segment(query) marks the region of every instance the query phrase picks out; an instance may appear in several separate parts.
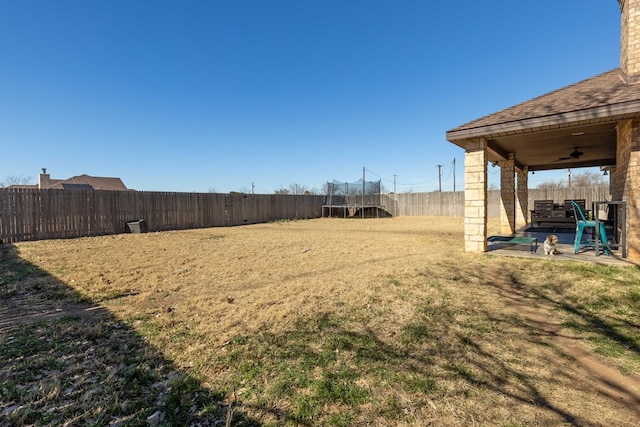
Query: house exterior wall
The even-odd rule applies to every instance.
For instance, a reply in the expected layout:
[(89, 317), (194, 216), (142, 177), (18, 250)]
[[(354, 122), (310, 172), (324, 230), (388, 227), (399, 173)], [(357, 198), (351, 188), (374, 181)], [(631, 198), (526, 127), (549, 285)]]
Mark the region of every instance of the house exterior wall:
[(617, 153), (613, 199), (626, 202), (627, 221), (626, 226), (628, 259), (633, 262), (640, 263), (640, 120), (626, 120), (619, 122), (617, 129)]

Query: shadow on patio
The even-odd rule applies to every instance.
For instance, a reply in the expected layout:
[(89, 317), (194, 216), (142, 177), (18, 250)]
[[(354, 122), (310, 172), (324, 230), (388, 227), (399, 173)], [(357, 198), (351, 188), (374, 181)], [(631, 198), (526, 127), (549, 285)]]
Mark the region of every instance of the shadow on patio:
[(487, 253), (498, 256), (506, 256), (536, 258), (551, 258), (544, 254), (543, 243), (547, 236), (551, 234), (558, 236), (559, 240), (556, 254), (552, 257), (556, 260), (568, 260), (594, 263), (603, 265), (632, 266), (637, 265), (623, 257), (621, 250), (613, 246), (609, 255), (605, 255), (601, 249), (596, 253), (593, 243), (595, 237), (589, 232), (585, 231), (580, 246), (580, 251), (575, 255), (574, 250), (574, 245), (576, 234), (574, 228), (550, 226), (546, 227), (535, 227), (529, 226), (522, 231), (517, 231), (514, 237), (537, 237), (537, 247), (534, 252), (529, 244), (515, 244), (497, 241), (488, 245)]

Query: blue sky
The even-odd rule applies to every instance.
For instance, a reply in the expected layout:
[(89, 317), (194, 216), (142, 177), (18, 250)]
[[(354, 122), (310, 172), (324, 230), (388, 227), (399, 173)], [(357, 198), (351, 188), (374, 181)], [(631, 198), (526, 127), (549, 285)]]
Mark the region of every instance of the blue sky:
[[(464, 152), (446, 140), (445, 131), (475, 119), (619, 66), (620, 11), (616, 0), (461, 1), (389, 0), (215, 0), (201, 1), (125, 0), (0, 1), (0, 182), (9, 177), (35, 177), (45, 166), (53, 179), (82, 175), (120, 177), (130, 189), (158, 191), (251, 191), (268, 194), (295, 183), (320, 190), (324, 181), (358, 181), (365, 166), (367, 179), (381, 179), (390, 191), (396, 174), (397, 192), (438, 190), (438, 164), (442, 165), (442, 190), (453, 190), (452, 163), (456, 159), (456, 189), (463, 189)], [(566, 171), (530, 175), (530, 185), (566, 176)], [(499, 168), (490, 168), (490, 183), (499, 179)]]

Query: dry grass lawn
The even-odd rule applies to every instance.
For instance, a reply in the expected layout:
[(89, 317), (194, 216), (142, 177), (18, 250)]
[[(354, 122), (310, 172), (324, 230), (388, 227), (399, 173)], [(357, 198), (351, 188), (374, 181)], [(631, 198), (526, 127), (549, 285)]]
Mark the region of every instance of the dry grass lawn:
[(92, 423), (99, 425), (191, 424), (196, 425), (334, 425), (424, 426), (429, 425), (495, 425), (499, 426), (600, 425), (633, 426), (640, 424), (640, 271), (635, 268), (606, 267), (556, 260), (522, 259), (463, 253), (462, 218), (398, 218), (380, 219), (324, 219), (270, 223), (249, 226), (21, 243), (3, 250), (0, 298), (0, 315), (9, 320), (0, 324), (0, 365), (7, 366), (0, 375), (0, 416), (16, 424)]

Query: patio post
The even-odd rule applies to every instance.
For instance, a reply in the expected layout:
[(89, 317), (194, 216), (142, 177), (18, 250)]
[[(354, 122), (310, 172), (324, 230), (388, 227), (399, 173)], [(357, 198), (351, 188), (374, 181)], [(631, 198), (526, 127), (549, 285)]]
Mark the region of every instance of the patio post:
[(500, 182), (501, 182), (500, 189), (500, 220), (501, 234), (513, 234), (515, 231), (515, 216), (516, 207), (515, 203), (516, 199), (515, 192), (515, 157), (514, 153), (509, 153), (508, 159), (500, 162), (501, 173)]
[(476, 138), (465, 141), (465, 213), (464, 228), (465, 252), (486, 252), (487, 248), (487, 165), (488, 161), (487, 148), (487, 140), (484, 138)]
[(528, 167), (525, 166), (521, 169), (517, 169), (517, 178), (516, 201), (517, 199), (516, 208), (516, 214), (515, 223), (516, 229), (520, 229), (529, 224), (528, 191)]

